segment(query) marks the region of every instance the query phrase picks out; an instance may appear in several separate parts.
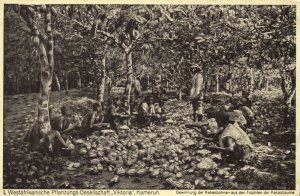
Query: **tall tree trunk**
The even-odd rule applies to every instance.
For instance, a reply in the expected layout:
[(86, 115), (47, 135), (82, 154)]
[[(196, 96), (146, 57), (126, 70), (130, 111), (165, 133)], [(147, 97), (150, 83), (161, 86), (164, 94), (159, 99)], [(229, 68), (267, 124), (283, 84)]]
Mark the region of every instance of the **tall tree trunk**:
[(296, 93), (296, 89), (293, 89), (289, 96), (288, 97), (286, 101), (286, 104), (288, 108), (292, 107), (292, 101)]
[(18, 95), (19, 91), (19, 81), (17, 73), (15, 76), (15, 86), (16, 92)]
[(133, 80), (133, 69), (132, 60), (132, 56), (131, 47), (130, 50), (125, 51), (126, 57), (127, 73), (127, 80), (125, 89), (125, 93), (124, 94), (126, 95), (129, 107), (128, 108), (128, 112), (130, 112), (130, 101), (131, 101), (130, 99), (131, 91)]
[(259, 78), (259, 81), (257, 85), (257, 89), (260, 90), (261, 90), (263, 82), (264, 77), (262, 73)]
[(147, 78), (147, 89), (145, 90), (149, 90), (150, 88), (150, 77), (148, 73)]
[(96, 69), (97, 63), (95, 62), (93, 66), (94, 73), (93, 78), (93, 86), (92, 84), (93, 92), (93, 96), (96, 96), (97, 94), (97, 80), (96, 82), (97, 76), (97, 70)]
[(290, 73), (288, 73), (291, 79), (291, 89), (289, 92), (288, 89), (286, 86), (286, 81), (285, 74), (282, 70), (280, 75), (281, 77), (281, 88), (284, 95), (284, 102), (285, 106), (283, 114), (284, 115), (283, 120), (283, 124), (284, 126), (288, 126), (289, 124), (289, 119), (288, 115), (289, 113), (289, 109), (292, 105), (292, 101), (296, 93), (296, 73), (295, 69), (292, 70), (288, 72)]
[(57, 75), (55, 75), (55, 79), (58, 92), (59, 91), (61, 90), (60, 83), (59, 79)]
[(103, 104), (104, 102), (104, 95), (105, 89), (106, 73), (106, 56), (105, 54), (102, 60), (102, 67), (101, 72), (102, 72), (100, 81), (99, 82), (99, 91), (98, 98), (99, 102)]
[(69, 72), (67, 71), (65, 75), (65, 92), (67, 96), (69, 94), (68, 90), (69, 92), (68, 85), (69, 87), (68, 82), (68, 78)]
[(286, 87), (286, 83), (285, 85), (286, 81), (285, 83), (285, 78), (283, 73), (280, 74), (281, 78), (281, 89), (283, 93), (284, 97), (284, 101), (287, 100), (288, 96), (288, 93)]
[(50, 132), (51, 126), (50, 127), (49, 108), (49, 96), (51, 89), (52, 79), (54, 67), (53, 41), (52, 26), (51, 19), (51, 7), (47, 5), (47, 10), (44, 14), (45, 20), (45, 31), (48, 37), (48, 41), (45, 45), (41, 43), (39, 49), (39, 53), (41, 65), (41, 81), (40, 96), (38, 102), (38, 120), (40, 124), (42, 134), (49, 137), (48, 138), (50, 143), (50, 150), (52, 150), (52, 142), (53, 142), (50, 136)]
[(294, 99), (296, 92), (296, 68), (293, 68), (295, 69), (289, 71), (289, 75), (291, 79), (291, 89), (289, 95), (287, 97), (286, 103), (288, 108), (290, 108), (292, 105), (292, 100)]
[(28, 86), (27, 89), (28, 87), (27, 91), (31, 93), (32, 91), (32, 89), (30, 77), (30, 71), (27, 75), (27, 82)]
[(179, 101), (182, 101), (182, 87), (179, 87), (178, 92), (178, 97)]
[(78, 78), (77, 82), (77, 86), (80, 90), (82, 87), (82, 80), (80, 72), (77, 70), (76, 73), (78, 77), (76, 78)]
[(254, 88), (254, 79), (253, 68), (250, 68), (250, 79), (249, 92), (253, 92)]
[(228, 84), (228, 88), (230, 93), (232, 94), (233, 93), (232, 90), (232, 79), (230, 77)]
[(217, 71), (216, 78), (216, 92), (219, 93), (219, 74)]
[(41, 144), (45, 142), (49, 144), (49, 150), (52, 150), (52, 144), (51, 129), (49, 115), (49, 94), (51, 90), (52, 79), (54, 66), (53, 45), (52, 20), (51, 8), (49, 5), (45, 6), (46, 10), (43, 11), (44, 17), (45, 36), (41, 36), (37, 26), (33, 18), (31, 9), (30, 9), (25, 5), (20, 5), (20, 14), (26, 23), (33, 33), (32, 40), (35, 50), (38, 55), (41, 72), (40, 77), (40, 95), (38, 99), (38, 118), (37, 122), (39, 130), (41, 137)]
[(266, 91), (269, 91), (269, 79), (270, 78), (266, 77)]
[(107, 93), (109, 97), (111, 94), (112, 86), (112, 82), (110, 78), (106, 78), (106, 79)]

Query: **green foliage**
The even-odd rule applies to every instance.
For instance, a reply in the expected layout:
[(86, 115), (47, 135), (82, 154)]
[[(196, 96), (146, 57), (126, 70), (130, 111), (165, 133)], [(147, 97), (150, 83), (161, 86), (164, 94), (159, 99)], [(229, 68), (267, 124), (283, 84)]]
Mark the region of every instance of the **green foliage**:
[[(114, 77), (118, 80), (125, 77), (126, 67), (124, 63), (125, 59), (123, 55), (126, 47), (133, 51), (134, 75), (147, 73), (151, 75), (162, 72), (169, 81), (179, 86), (188, 86), (190, 77), (189, 69), (190, 63), (199, 63), (203, 66), (207, 83), (215, 84), (215, 74), (219, 74), (220, 83), (226, 82), (230, 73), (234, 73), (232, 78), (234, 83), (238, 83), (240, 90), (250, 84), (251, 76), (257, 84), (263, 77), (264, 84), (268, 77), (272, 85), (279, 85), (272, 80), (279, 78), (279, 69), (283, 74), (289, 84), (290, 77), (286, 72), (295, 61), (295, 6), (280, 5), (276, 6), (214, 5), (53, 5), (52, 7), (56, 14), (54, 21), (55, 30), (54, 35), (55, 43), (56, 73), (61, 74), (78, 70), (87, 79), (86, 84), (94, 81), (92, 77), (99, 77), (101, 70), (100, 62), (106, 53), (109, 57), (107, 71), (109, 77)], [(6, 6), (6, 13), (12, 12), (12, 7)], [(9, 15), (6, 15), (7, 19), (16, 20)], [(163, 66), (167, 66), (169, 71), (163, 71)], [(24, 26), (20, 20), (16, 26)], [(14, 37), (19, 39), (24, 36), (17, 36), (13, 33)], [(7, 49), (6, 54), (14, 55)], [(174, 77), (169, 77), (170, 71)], [(43, 20), (38, 15), (38, 20)], [(8, 33), (13, 30), (7, 29)]]

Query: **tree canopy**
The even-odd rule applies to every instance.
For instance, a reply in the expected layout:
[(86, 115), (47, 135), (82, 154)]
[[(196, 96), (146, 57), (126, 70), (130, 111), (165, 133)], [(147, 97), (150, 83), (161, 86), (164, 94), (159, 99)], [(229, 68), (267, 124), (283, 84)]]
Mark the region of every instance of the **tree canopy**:
[[(55, 72), (62, 83), (65, 74), (69, 73), (68, 77), (74, 78), (83, 77), (82, 85), (87, 86), (96, 82), (95, 77), (101, 77), (101, 60), (106, 55), (108, 59), (106, 68), (108, 76), (116, 80), (120, 80), (126, 76), (126, 54), (133, 53), (133, 76), (146, 73), (150, 75), (161, 72), (169, 82), (180, 88), (188, 85), (190, 77), (189, 69), (190, 63), (198, 63), (203, 66), (207, 83), (214, 84), (216, 73), (224, 83), (231, 77), (237, 82), (239, 74), (246, 74), (249, 78), (253, 77), (256, 83), (262, 78), (279, 76), (281, 72), (287, 80), (288, 70), (292, 70), (295, 63), (296, 47), (295, 39), (296, 13), (296, 7), (288, 5), (278, 5), (274, 6), (262, 5), (52, 5), (52, 9), (55, 14), (53, 21), (53, 28), (55, 56)], [(15, 86), (28, 84), (28, 80), (39, 76), (33, 72), (38, 68), (31, 66), (29, 41), (23, 35), (26, 28), (24, 23), (16, 13), (12, 12), (15, 5), (6, 5), (5, 29), (5, 67), (9, 84), (6, 88), (6, 93), (19, 93), (18, 88), (36, 92), (36, 88), (20, 88)], [(43, 6), (31, 6), (35, 14)], [(242, 84), (249, 84), (248, 80), (237, 85), (242, 89)], [(44, 20), (36, 14), (37, 22)], [(71, 81), (69, 87), (77, 87)], [(19, 74), (17, 82), (15, 72)], [(30, 77), (25, 76), (28, 72), (30, 72)], [(19, 49), (25, 52), (17, 52)], [(39, 80), (35, 78), (35, 84)]]

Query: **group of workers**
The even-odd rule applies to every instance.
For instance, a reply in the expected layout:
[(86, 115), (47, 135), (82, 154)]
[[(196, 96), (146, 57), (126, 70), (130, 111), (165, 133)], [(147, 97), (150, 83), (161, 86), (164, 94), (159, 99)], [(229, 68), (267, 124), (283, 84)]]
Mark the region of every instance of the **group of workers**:
[[(50, 138), (58, 143), (61, 148), (69, 149), (71, 145), (68, 142), (71, 136), (76, 135), (80, 137), (86, 137), (94, 131), (104, 128), (109, 128), (118, 130), (121, 124), (128, 124), (128, 122), (136, 113), (136, 121), (139, 127), (145, 127), (151, 125), (154, 121), (159, 121), (163, 118), (164, 108), (164, 99), (162, 98), (165, 91), (159, 84), (156, 85), (155, 92), (150, 95), (143, 95), (138, 77), (133, 82), (131, 97), (131, 103), (129, 104), (125, 96), (123, 99), (113, 98), (109, 99), (106, 111), (104, 111), (104, 105), (98, 102), (93, 103), (93, 110), (84, 116), (82, 120), (77, 119), (75, 123), (71, 123), (71, 112), (69, 107), (65, 105), (61, 107), (61, 115), (57, 115), (50, 107), (50, 121), (52, 130)], [(252, 126), (254, 114), (251, 109), (251, 102), (249, 98), (249, 93), (243, 91), (243, 97), (238, 100), (233, 100), (234, 104), (231, 103), (220, 108), (208, 108), (204, 113), (204, 91), (202, 69), (200, 65), (194, 64), (191, 67), (194, 74), (191, 84), (190, 98), (193, 111), (193, 119), (195, 123), (199, 123), (202, 128), (202, 132), (210, 133), (213, 137), (218, 138), (219, 147), (213, 148), (221, 151), (224, 160), (229, 159), (245, 160), (249, 158), (252, 150), (253, 146), (247, 134), (243, 129)], [(37, 122), (33, 128), (25, 134), (25, 141), (32, 143), (36, 143), (40, 142), (39, 129)]]
[(218, 147), (208, 146), (213, 150), (217, 150), (222, 152), (222, 157), (224, 162), (233, 161), (249, 161), (253, 154), (253, 145), (248, 135), (244, 130), (252, 126), (254, 118), (254, 114), (251, 109), (252, 104), (249, 98), (249, 92), (245, 91), (242, 92), (242, 97), (233, 97), (231, 103), (218, 108), (216, 107), (209, 108), (204, 112), (203, 106), (204, 104), (204, 91), (202, 69), (200, 65), (194, 64), (192, 68), (194, 75), (192, 79), (192, 85), (190, 93), (190, 99), (193, 109), (193, 118), (194, 122), (198, 123), (198, 127), (202, 127), (201, 132), (217, 139)]
[[(162, 101), (158, 101), (159, 93), (154, 93), (143, 95), (138, 78), (136, 78), (133, 82), (130, 99), (132, 100), (130, 106), (125, 96), (122, 98), (115, 97), (108, 100), (108, 105), (104, 111), (104, 104), (99, 102), (93, 102), (92, 111), (84, 115), (83, 119), (77, 119), (73, 123), (71, 108), (64, 104), (60, 109), (61, 116), (59, 115), (49, 106), (49, 114), (51, 127), (51, 131), (48, 139), (54, 141), (55, 147), (57, 149), (70, 149), (68, 142), (72, 136), (79, 137), (85, 137), (89, 135), (93, 132), (105, 128), (110, 128), (116, 131), (123, 125), (129, 126), (131, 118), (136, 117), (136, 121), (141, 128), (151, 125), (156, 121), (159, 121), (162, 117), (163, 112)], [(28, 130), (25, 135), (24, 140), (34, 145), (41, 143), (44, 138), (39, 134), (40, 130), (39, 123), (36, 122), (31, 130)]]

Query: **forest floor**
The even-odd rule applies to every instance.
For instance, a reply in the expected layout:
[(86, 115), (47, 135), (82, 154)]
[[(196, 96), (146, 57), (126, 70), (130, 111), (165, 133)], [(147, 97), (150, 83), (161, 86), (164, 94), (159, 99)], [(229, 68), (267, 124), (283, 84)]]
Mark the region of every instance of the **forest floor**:
[[(167, 118), (172, 121), (141, 130), (133, 128), (117, 136), (100, 136), (96, 133), (89, 137), (75, 140), (76, 148), (71, 156), (57, 156), (53, 155), (45, 156), (38, 152), (31, 152), (22, 140), (26, 130), (31, 128), (36, 116), (38, 94), (13, 95), (4, 97), (4, 158), (3, 169), (4, 179), (3, 188), (89, 188), (100, 189), (104, 188), (123, 189), (171, 189), (175, 188), (218, 189), (295, 189), (295, 130), (294, 125), (295, 117), (292, 111), (291, 120), (289, 128), (281, 125), (283, 114), (279, 91), (256, 91), (252, 98), (254, 102), (253, 109), (256, 115), (254, 127), (247, 131), (255, 147), (255, 158), (247, 165), (239, 165), (233, 164), (221, 165), (220, 154), (203, 149), (202, 144), (206, 142), (200, 139), (197, 130), (184, 128), (184, 124), (191, 121), (191, 105), (186, 101), (179, 102), (175, 99), (169, 100), (166, 104)], [(92, 93), (88, 91), (71, 90), (67, 97), (64, 92), (51, 92), (50, 102), (57, 112), (62, 104), (71, 104), (74, 114), (82, 116), (92, 107)], [(137, 149), (132, 148), (133, 143), (143, 143), (138, 150), (139, 153), (147, 151), (149, 156), (140, 159), (134, 164), (127, 163), (126, 158), (130, 157), (130, 153)], [(120, 174), (120, 182), (110, 188), (109, 181), (116, 173)], [(120, 164), (116, 162), (120, 159), (110, 160), (113, 155), (122, 156), (125, 161)], [(147, 173), (143, 175), (134, 175), (142, 167), (146, 168)], [(128, 175), (121, 176), (120, 165), (126, 170)], [(172, 176), (179, 183), (172, 183), (167, 180)], [(84, 148), (89, 152), (85, 154), (80, 152)], [(213, 105), (213, 95), (209, 103)], [(98, 150), (105, 154), (96, 154)], [(162, 147), (166, 152), (161, 152)]]

